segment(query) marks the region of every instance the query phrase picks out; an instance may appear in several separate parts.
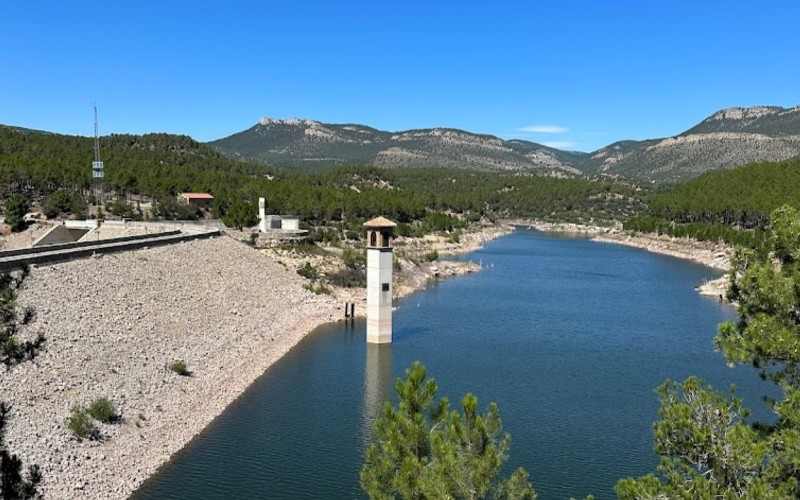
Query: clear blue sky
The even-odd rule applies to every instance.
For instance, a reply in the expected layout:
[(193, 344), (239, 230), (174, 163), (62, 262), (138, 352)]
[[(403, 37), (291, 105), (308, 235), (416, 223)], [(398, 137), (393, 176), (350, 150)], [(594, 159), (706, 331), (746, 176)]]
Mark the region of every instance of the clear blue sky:
[(92, 103), (98, 104), (101, 134), (163, 132), (186, 134), (206, 142), (249, 128), (262, 116), (307, 118), (332, 123), (359, 123), (390, 131), (431, 127), (450, 127), (590, 151), (618, 140), (663, 137), (678, 134), (719, 109), (733, 106), (776, 105), (790, 107), (800, 104), (800, 1), (598, 1), (346, 1), (204, 1), (8, 1), (0, 8), (0, 123), (69, 134), (93, 135)]

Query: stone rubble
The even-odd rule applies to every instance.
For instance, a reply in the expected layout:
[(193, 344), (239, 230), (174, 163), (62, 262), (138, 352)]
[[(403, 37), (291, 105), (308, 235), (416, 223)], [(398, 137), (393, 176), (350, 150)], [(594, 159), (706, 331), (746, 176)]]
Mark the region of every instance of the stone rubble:
[[(341, 317), (341, 304), (332, 298), (317, 296), (303, 288), (304, 279), (254, 250), (225, 236), (162, 247), (100, 256), (33, 268), (18, 295), (18, 307), (35, 306), (37, 318), (20, 332), (22, 336), (46, 335), (45, 349), (31, 362), (25, 362), (0, 374), (0, 400), (11, 404), (6, 440), (9, 448), (27, 464), (39, 464), (43, 475), (42, 491), (46, 498), (125, 499), (150, 475), (214, 419), (275, 361), (318, 325)], [(100, 424), (101, 441), (76, 440), (65, 425), (73, 405), (85, 405), (102, 396), (116, 404), (122, 417), (118, 424)], [(192, 375), (188, 377), (179, 376), (167, 368), (171, 362), (184, 359)]]

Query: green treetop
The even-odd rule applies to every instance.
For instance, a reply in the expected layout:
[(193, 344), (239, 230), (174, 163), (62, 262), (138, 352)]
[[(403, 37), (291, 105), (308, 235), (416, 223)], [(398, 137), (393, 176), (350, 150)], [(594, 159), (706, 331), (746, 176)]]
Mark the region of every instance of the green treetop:
[(525, 471), (520, 468), (509, 479), (501, 480), (497, 478), (500, 467), (507, 456), (511, 436), (503, 432), (498, 408), (493, 402), (485, 416), (477, 413), (478, 399), (470, 393), (462, 401), (463, 415), (456, 411), (449, 411), (449, 401), (444, 397), (435, 402), (437, 386), (433, 379), (426, 379), (426, 368), (417, 361), (406, 372), (407, 381), (398, 380), (396, 386), (400, 399), (397, 409), (387, 402), (376, 425), (377, 440), (367, 448), (366, 461), (361, 472), (361, 486), (373, 499), (462, 499), (494, 498), (517, 499), (534, 499), (536, 495)]
[(619, 482), (615, 490), (622, 499), (655, 498), (800, 498), (800, 311), (800, 214), (795, 208), (783, 207), (772, 213), (771, 232), (765, 252), (739, 248), (732, 261), (729, 297), (738, 303), (739, 321), (721, 324), (715, 344), (731, 363), (748, 363), (760, 368), (763, 376), (779, 384), (783, 391), (783, 398), (769, 402), (778, 419), (769, 424), (746, 421), (748, 412), (733, 395), (716, 392), (693, 377), (680, 385), (668, 381), (658, 390), (661, 401), (660, 420), (654, 424), (655, 449), (662, 457), (657, 476), (652, 474), (638, 479), (626, 479)]

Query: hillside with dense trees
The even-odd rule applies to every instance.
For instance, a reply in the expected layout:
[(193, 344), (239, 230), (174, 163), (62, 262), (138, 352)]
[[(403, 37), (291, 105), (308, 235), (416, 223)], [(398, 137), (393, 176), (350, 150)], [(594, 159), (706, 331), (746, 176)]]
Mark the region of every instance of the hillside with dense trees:
[[(118, 195), (119, 203), (125, 203), (125, 195), (137, 195), (155, 200), (161, 209), (155, 214), (168, 217), (186, 215), (172, 209), (179, 192), (210, 192), (215, 198), (214, 214), (223, 218), (229, 206), (242, 199), (254, 204), (259, 197), (266, 197), (269, 213), (298, 215), (313, 224), (334, 221), (356, 222), (379, 213), (406, 223), (423, 219), (429, 211), (447, 211), (485, 216), (524, 216), (590, 222), (629, 217), (642, 209), (640, 191), (625, 185), (576, 179), (556, 179), (531, 175), (465, 171), (453, 169), (382, 169), (375, 167), (346, 166), (309, 174), (302, 174), (229, 159), (186, 136), (150, 134), (144, 136), (116, 135), (101, 138), (101, 157), (105, 163), (105, 189)], [(75, 194), (90, 198), (92, 183), (90, 168), (93, 152), (91, 138), (25, 132), (0, 126), (0, 192), (5, 200), (17, 192), (30, 199), (43, 199), (56, 213), (82, 210)], [(113, 208), (120, 213), (132, 211), (118, 206)]]
[(699, 239), (723, 239), (729, 242), (751, 246), (762, 240), (761, 234), (768, 225), (771, 212), (785, 204), (796, 207), (800, 206), (800, 157), (788, 161), (752, 164), (732, 170), (711, 172), (653, 196), (648, 214), (631, 219), (625, 224), (625, 228), (645, 232), (656, 232), (680, 236), (690, 236)]

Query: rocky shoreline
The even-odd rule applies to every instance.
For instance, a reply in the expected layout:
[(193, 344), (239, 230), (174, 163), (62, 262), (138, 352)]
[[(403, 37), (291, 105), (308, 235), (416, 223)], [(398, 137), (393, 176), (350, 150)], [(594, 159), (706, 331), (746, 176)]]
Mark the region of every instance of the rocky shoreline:
[(726, 273), (718, 278), (701, 283), (696, 289), (701, 295), (717, 298), (721, 301), (728, 301), (727, 294), (729, 279), (727, 273), (730, 269), (730, 258), (734, 250), (729, 246), (721, 243), (699, 241), (686, 238), (676, 238), (665, 235), (613, 233), (606, 233), (593, 238), (595, 241), (612, 243), (641, 248), (651, 252), (667, 255), (696, 262), (717, 269)]
[[(225, 237), (107, 255), (44, 266), (34, 266), (18, 294), (18, 307), (34, 306), (38, 318), (21, 331), (22, 338), (45, 334), (45, 348), (36, 358), (5, 371), (0, 379), (0, 399), (12, 405), (6, 435), (7, 445), (27, 464), (39, 464), (44, 479), (40, 488), (45, 498), (127, 498), (154, 472), (202, 430), (276, 361), (316, 327), (343, 317), (343, 295), (316, 295), (303, 287), (308, 283), (291, 268), (232, 238)], [(119, 422), (99, 425), (100, 440), (77, 440), (66, 427), (71, 408), (103, 397), (110, 399), (119, 408)], [(423, 288), (431, 277), (455, 275), (478, 270), (478, 265), (459, 262), (438, 262), (411, 266), (398, 289), (398, 297)], [(512, 230), (508, 227), (495, 226), (464, 235), (461, 243), (438, 246), (442, 253), (468, 252)], [(180, 376), (167, 368), (176, 359), (185, 361), (192, 376)]]

